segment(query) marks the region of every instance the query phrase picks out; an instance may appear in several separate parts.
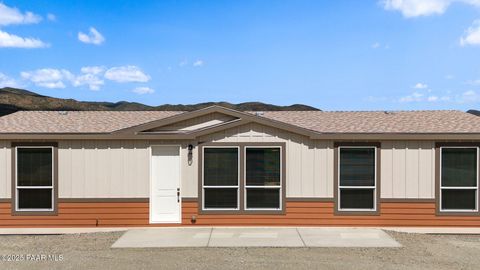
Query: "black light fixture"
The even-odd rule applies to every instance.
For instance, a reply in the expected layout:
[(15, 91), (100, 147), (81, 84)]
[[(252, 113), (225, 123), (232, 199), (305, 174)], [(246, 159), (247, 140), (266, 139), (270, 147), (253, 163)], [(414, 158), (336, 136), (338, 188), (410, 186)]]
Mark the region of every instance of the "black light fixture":
[(188, 154), (191, 155), (192, 154), (193, 146), (194, 145), (190, 144), (188, 146)]

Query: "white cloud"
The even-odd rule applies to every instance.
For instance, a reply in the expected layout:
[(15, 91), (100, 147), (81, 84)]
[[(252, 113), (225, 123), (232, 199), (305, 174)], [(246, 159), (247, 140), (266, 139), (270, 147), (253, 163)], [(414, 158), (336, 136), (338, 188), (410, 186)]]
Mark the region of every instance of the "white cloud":
[(444, 13), (452, 3), (458, 2), (475, 6), (480, 6), (480, 0), (384, 0), (379, 2), (386, 10), (390, 10), (397, 11), (401, 12), (404, 17), (408, 18), (421, 16), (440, 15)]
[(66, 88), (64, 81), (71, 81), (74, 79), (74, 75), (67, 70), (62, 69), (43, 68), (45, 69), (40, 69), (32, 71), (21, 72), (21, 77), (26, 80), (32, 81), (35, 85), (42, 87), (49, 88)]
[(460, 39), (460, 44), (461, 46), (474, 45), (480, 45), (480, 20), (476, 20), (465, 32), (464, 37), (463, 35)]
[(479, 94), (475, 91), (471, 90), (467, 90), (469, 91), (466, 91), (456, 97), (456, 101), (459, 103), (472, 103), (479, 102), (480, 100), (480, 94)]
[(399, 101), (402, 102), (419, 102), (423, 100), (424, 100), (424, 94), (417, 92), (415, 92), (410, 95), (405, 96), (400, 98)]
[(418, 89), (424, 89), (428, 88), (428, 85), (423, 83), (418, 83), (414, 85), (413, 88)]
[(90, 66), (86, 67), (82, 67), (81, 69), (82, 75), (77, 76), (73, 79), (72, 84), (76, 87), (84, 85), (88, 85), (89, 89), (95, 91), (99, 90), (102, 85), (104, 85), (104, 81), (98, 76), (106, 69), (104, 67), (96, 66)]
[(151, 94), (155, 92), (154, 89), (153, 89), (149, 87), (136, 87), (136, 88), (132, 90), (132, 92), (143, 95), (144, 94)]
[(382, 45), (378, 42), (376, 42), (372, 44), (371, 47), (371, 48), (376, 49), (380, 47)]
[(179, 64), (180, 67), (186, 66), (188, 64), (188, 60), (182, 60)]
[(150, 80), (150, 76), (144, 73), (139, 67), (135, 66), (122, 66), (118, 67), (114, 67), (107, 70), (105, 74), (105, 78), (113, 81), (122, 83), (127, 82), (147, 82)]
[(204, 61), (202, 60), (196, 60), (193, 64), (194, 67), (200, 67), (204, 65)]
[(23, 13), (16, 8), (9, 7), (4, 4), (0, 2), (0, 25), (4, 25), (23, 24), (32, 24), (40, 22), (42, 18), (40, 16), (28, 11), (24, 13)]
[(44, 48), (49, 46), (49, 45), (38, 39), (32, 38), (26, 38), (7, 33), (1, 30), (0, 31), (0, 47), (7, 48), (7, 47), (12, 48)]
[(0, 72), (0, 88), (7, 87), (18, 87), (19, 85), (17, 81), (15, 79), (11, 78), (4, 74)]
[(56, 15), (51, 13), (48, 13), (47, 15), (47, 19), (50, 21), (54, 21), (52, 22), (56, 21)]
[(105, 40), (104, 36), (93, 27), (90, 27), (88, 35), (82, 32), (79, 32), (78, 34), (78, 38), (81, 42), (89, 44), (99, 45), (103, 43)]
[(439, 100), (438, 96), (429, 96), (428, 98), (427, 96), (427, 101), (431, 102), (435, 102)]

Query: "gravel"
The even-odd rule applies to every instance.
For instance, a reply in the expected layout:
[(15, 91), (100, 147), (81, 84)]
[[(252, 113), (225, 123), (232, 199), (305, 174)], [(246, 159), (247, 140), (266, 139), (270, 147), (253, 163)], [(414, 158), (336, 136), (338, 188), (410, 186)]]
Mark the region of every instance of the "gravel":
[[(400, 248), (160, 248), (138, 249), (113, 249), (109, 247), (122, 235), (122, 231), (112, 233), (101, 233), (62, 235), (54, 235), (0, 236), (0, 269), (163, 269), (310, 269), (436, 269), (480, 269), (480, 235), (430, 235), (387, 232), (404, 246)], [(5, 261), (1, 259), (13, 259), (10, 255), (16, 255), (17, 262)], [(42, 260), (40, 255), (49, 255), (52, 257)]]

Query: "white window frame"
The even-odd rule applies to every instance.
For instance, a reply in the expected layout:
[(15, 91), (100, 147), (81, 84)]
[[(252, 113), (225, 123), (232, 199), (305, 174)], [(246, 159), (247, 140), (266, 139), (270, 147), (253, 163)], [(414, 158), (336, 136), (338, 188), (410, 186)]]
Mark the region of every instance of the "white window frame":
[[(283, 166), (282, 162), (283, 150), (281, 146), (245, 146), (244, 149), (244, 186), (244, 209), (250, 211), (264, 211), (269, 210), (276, 211), (282, 211), (282, 195), (283, 189), (282, 184), (283, 174), (282, 170)], [(246, 171), (247, 148), (267, 148), (265, 149), (277, 148), (281, 151), (279, 153), (280, 165), (280, 185), (276, 186), (247, 186)], [(279, 193), (279, 208), (247, 208), (247, 188), (264, 189), (278, 189)]]
[[(440, 148), (439, 179), (439, 188), (440, 186), (439, 195), (439, 208), (440, 212), (465, 212), (467, 213), (478, 212), (479, 187), (479, 147), (473, 146), (442, 146)], [(476, 187), (461, 187), (463, 186), (443, 187), (442, 184), (442, 167), (443, 149), (446, 148), (458, 148), (462, 149), (469, 148), (477, 150), (476, 161)], [(443, 209), (442, 198), (443, 190), (455, 190), (453, 189), (462, 190), (476, 190), (475, 195), (475, 209)]]
[[(376, 146), (338, 146), (338, 152), (337, 163), (338, 165), (336, 169), (337, 171), (337, 182), (338, 180), (337, 191), (338, 197), (337, 199), (338, 211), (345, 212), (373, 212), (377, 211), (377, 165), (378, 167), (377, 160), (377, 152), (378, 150)], [(341, 156), (341, 149), (348, 149), (348, 148), (352, 149), (365, 148), (374, 148), (374, 186), (342, 186), (340, 179), (341, 175), (340, 172), (341, 162), (340, 164)], [(373, 208), (341, 208), (341, 189), (373, 189)]]
[[(53, 212), (55, 209), (55, 186), (54, 188), (55, 182), (55, 177), (54, 173), (55, 169), (54, 157), (55, 153), (53, 146), (16, 146), (15, 149), (15, 212)], [(51, 149), (52, 157), (52, 182), (51, 180), (52, 185), (48, 186), (18, 186), (18, 149), (23, 148), (30, 149), (33, 148), (47, 148)], [(19, 189), (52, 189), (52, 208), (19, 208)]]
[[(235, 211), (240, 209), (240, 154), (241, 148), (238, 146), (203, 146), (202, 149), (202, 176), (201, 174), (202, 180), (202, 210), (209, 211)], [(237, 160), (238, 164), (237, 169), (238, 170), (237, 177), (237, 186), (204, 186), (204, 178), (205, 170), (204, 166), (205, 160), (204, 155), (205, 149), (209, 148), (221, 148), (226, 149), (237, 148)], [(218, 189), (223, 188), (232, 189), (237, 188), (237, 208), (205, 208), (205, 188), (212, 189)]]

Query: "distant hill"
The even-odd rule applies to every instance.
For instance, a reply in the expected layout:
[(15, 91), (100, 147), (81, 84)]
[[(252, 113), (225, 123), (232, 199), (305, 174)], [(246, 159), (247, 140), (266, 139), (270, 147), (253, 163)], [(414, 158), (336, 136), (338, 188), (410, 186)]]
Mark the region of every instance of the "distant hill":
[(471, 109), (472, 110), (468, 110), (467, 113), (474, 114), (472, 115), (480, 116), (480, 111), (479, 110), (475, 110)]
[(185, 105), (181, 104), (175, 105), (167, 104), (156, 106), (151, 106), (139, 103), (123, 101), (114, 103), (110, 102), (95, 102), (79, 101), (72, 99), (63, 99), (40, 95), (36, 93), (27, 90), (6, 87), (0, 89), (0, 116), (15, 112), (21, 110), (66, 110), (64, 111), (78, 110), (82, 111), (87, 110), (111, 110), (116, 111), (147, 110), (172, 111), (192, 111), (214, 105), (218, 105), (237, 110), (244, 111), (297, 111), (320, 110), (310, 106), (300, 104), (296, 104), (288, 106), (280, 106), (258, 102), (248, 102), (236, 104), (225, 102), (211, 102)]

